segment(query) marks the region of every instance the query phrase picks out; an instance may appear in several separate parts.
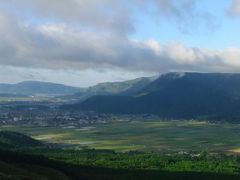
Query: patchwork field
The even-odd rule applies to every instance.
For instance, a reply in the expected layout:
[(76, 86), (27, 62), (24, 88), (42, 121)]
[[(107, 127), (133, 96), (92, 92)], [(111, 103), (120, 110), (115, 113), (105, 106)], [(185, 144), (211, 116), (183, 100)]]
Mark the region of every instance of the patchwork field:
[(118, 121), (106, 124), (96, 124), (90, 127), (47, 127), (7, 126), (2, 126), (1, 129), (6, 130), (19, 131), (40, 140), (52, 143), (60, 143), (64, 145), (68, 145), (71, 147), (81, 148), (83, 147), (101, 149), (111, 149), (121, 151), (135, 150), (148, 151), (178, 151), (200, 151), (205, 150), (215, 152), (227, 152), (240, 153), (240, 124), (230, 124), (226, 123), (222, 124), (218, 124), (194, 121), (151, 121), (147, 122), (137, 121)]

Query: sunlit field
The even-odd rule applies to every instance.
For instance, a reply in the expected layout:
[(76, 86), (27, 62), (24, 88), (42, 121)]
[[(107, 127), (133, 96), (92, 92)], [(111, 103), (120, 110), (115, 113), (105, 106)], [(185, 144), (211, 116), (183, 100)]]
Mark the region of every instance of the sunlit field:
[(65, 145), (69, 145), (69, 147), (83, 148), (110, 149), (120, 151), (138, 150), (141, 151), (161, 151), (168, 152), (201, 151), (205, 150), (213, 152), (227, 152), (240, 153), (240, 124), (229, 124), (225, 123), (217, 124), (205, 122), (191, 121), (158, 121), (160, 122), (152, 121), (149, 122), (135, 121), (124, 122), (118, 121), (106, 124), (98, 124), (87, 127), (32, 127), (20, 126), (16, 127), (12, 126), (1, 126), (2, 129), (22, 132), (33, 137), (33, 138), (47, 142), (54, 143), (59, 143)]

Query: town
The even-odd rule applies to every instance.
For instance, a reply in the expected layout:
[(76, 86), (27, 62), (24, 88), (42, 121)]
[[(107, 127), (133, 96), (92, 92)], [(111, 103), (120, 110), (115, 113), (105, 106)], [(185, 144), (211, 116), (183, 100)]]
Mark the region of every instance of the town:
[(146, 114), (140, 115), (115, 115), (111, 114), (99, 113), (92, 111), (73, 111), (63, 110), (56, 107), (47, 107), (40, 105), (28, 105), (23, 108), (19, 108), (14, 104), (8, 104), (0, 105), (0, 125), (17, 125), (32, 126), (45, 127), (49, 126), (56, 127), (60, 126), (67, 127), (78, 127), (87, 126), (93, 124), (102, 124), (109, 123), (115, 121), (129, 121), (144, 120), (148, 119), (150, 120), (159, 119), (159, 117), (155, 115)]

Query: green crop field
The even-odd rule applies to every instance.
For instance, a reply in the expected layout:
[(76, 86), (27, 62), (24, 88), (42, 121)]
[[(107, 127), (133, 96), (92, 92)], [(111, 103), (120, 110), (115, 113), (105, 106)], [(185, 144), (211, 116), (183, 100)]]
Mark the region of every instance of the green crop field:
[(143, 151), (160, 151), (169, 152), (192, 151), (197, 151), (197, 152), (205, 150), (211, 152), (223, 152), (236, 153), (240, 152), (240, 124), (232, 124), (224, 123), (218, 124), (205, 122), (191, 121), (150, 121), (146, 122), (140, 121), (118, 121), (106, 124), (96, 124), (89, 127), (42, 127), (12, 126), (2, 126), (1, 130), (9, 130), (21, 132), (31, 136), (36, 139), (52, 143), (59, 143), (67, 145), (71, 145), (70, 147), (82, 148), (83, 147), (99, 149), (110, 149), (120, 151), (138, 150)]

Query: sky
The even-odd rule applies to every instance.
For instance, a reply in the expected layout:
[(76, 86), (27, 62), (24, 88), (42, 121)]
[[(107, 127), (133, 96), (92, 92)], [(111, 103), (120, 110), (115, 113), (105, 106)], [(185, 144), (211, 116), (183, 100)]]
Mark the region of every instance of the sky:
[(85, 87), (104, 82), (122, 81), (144, 76), (154, 76), (162, 73), (187, 71), (194, 72), (220, 72), (236, 73), (240, 72), (240, 0), (121, 0), (4, 0), (0, 0), (0, 83), (16, 83), (22, 81), (34, 80), (59, 83), (74, 86)]

